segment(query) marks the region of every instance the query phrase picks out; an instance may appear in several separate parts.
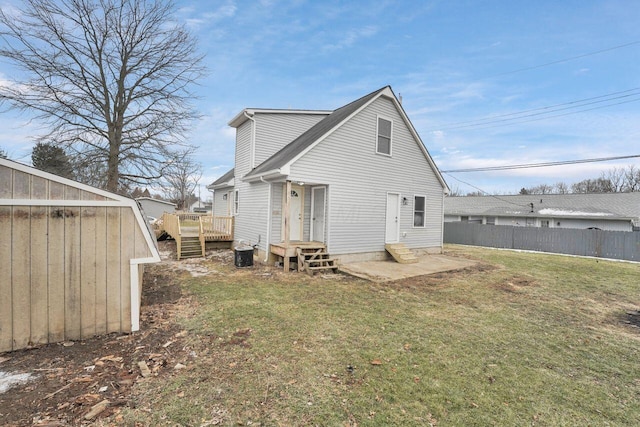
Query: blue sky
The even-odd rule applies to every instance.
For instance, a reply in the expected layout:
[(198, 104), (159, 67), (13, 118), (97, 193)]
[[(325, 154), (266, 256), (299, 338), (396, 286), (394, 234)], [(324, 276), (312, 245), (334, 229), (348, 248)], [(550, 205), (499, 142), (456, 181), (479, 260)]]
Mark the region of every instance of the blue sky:
[[(190, 139), (200, 147), (198, 158), (203, 162), (203, 188), (234, 165), (234, 131), (226, 123), (244, 107), (319, 109), (334, 109), (388, 84), (402, 97), (404, 108), (440, 170), (632, 155), (640, 155), (640, 2), (635, 0), (589, 1), (534, 1), (310, 1), (179, 1), (175, 19), (185, 23), (196, 36), (210, 72), (197, 91), (202, 97), (195, 102), (204, 119), (195, 124)], [(466, 192), (476, 190), (453, 177), (493, 194), (514, 193), (523, 187), (561, 181), (571, 184), (582, 179), (598, 177), (601, 171), (633, 164), (640, 166), (640, 158), (598, 163), (496, 172), (459, 173), (444, 176), (451, 188)], [(0, 145), (14, 158), (29, 160), (34, 124), (5, 113), (0, 118)], [(0, 62), (0, 78), (9, 77)], [(480, 125), (489, 116), (491, 123)]]

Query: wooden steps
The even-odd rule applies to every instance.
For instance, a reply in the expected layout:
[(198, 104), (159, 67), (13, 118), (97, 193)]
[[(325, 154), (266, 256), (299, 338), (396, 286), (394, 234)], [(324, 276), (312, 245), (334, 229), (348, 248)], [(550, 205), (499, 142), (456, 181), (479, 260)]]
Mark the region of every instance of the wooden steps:
[(178, 259), (191, 258), (199, 257), (203, 257), (204, 255), (199, 237), (182, 237), (181, 242), (181, 247), (179, 257)]
[(418, 262), (418, 260), (414, 253), (403, 244), (401, 243), (394, 243), (392, 244), (385, 244), (385, 248), (388, 253), (394, 258), (396, 262), (403, 264), (416, 263)]
[(335, 273), (337, 273), (338, 269), (337, 259), (330, 257), (329, 253), (325, 252), (327, 248), (323, 247), (311, 248), (307, 247), (301, 248), (297, 248), (298, 262), (298, 271), (305, 271), (312, 276), (316, 272), (320, 272), (330, 270)]

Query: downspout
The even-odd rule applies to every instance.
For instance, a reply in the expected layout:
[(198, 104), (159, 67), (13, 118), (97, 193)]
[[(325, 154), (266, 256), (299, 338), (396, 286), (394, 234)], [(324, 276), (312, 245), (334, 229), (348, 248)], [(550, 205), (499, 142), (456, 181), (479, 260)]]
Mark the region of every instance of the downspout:
[(444, 247), (444, 208), (445, 198), (447, 194), (446, 189), (443, 189), (442, 198), (442, 202), (441, 206), (442, 214), (441, 239), (441, 252), (443, 251)]
[(250, 171), (251, 169), (252, 171), (255, 166), (255, 143), (256, 127), (257, 125), (255, 119), (245, 111), (243, 113), (245, 117), (249, 120), (253, 122), (252, 129), (251, 139), (250, 154)]
[[(268, 262), (269, 256), (270, 235), (271, 231), (272, 212), (271, 203), (272, 183), (268, 183), (269, 189), (268, 187), (267, 209), (268, 209), (267, 214), (267, 233), (265, 243), (265, 257), (264, 261), (265, 265)], [(263, 183), (267, 183), (261, 175), (260, 179)]]

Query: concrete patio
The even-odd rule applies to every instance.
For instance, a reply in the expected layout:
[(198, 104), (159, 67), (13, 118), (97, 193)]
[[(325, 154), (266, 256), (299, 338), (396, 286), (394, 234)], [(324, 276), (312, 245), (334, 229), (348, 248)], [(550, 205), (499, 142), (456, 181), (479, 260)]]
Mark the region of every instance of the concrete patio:
[(408, 264), (401, 264), (394, 261), (372, 261), (349, 263), (340, 265), (340, 270), (348, 274), (368, 280), (376, 282), (387, 282), (419, 276), (462, 269), (476, 265), (476, 261), (467, 259), (437, 254), (432, 255), (424, 255), (418, 258), (418, 263)]

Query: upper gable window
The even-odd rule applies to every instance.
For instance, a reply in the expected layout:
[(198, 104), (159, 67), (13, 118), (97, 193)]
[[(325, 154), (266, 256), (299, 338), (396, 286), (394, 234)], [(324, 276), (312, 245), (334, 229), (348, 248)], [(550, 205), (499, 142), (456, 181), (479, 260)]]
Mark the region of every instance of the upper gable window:
[(391, 156), (392, 152), (392, 121), (378, 116), (377, 123), (377, 142), (376, 151), (377, 153)]

